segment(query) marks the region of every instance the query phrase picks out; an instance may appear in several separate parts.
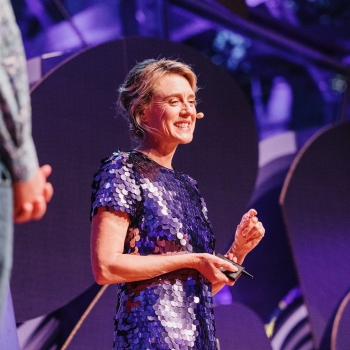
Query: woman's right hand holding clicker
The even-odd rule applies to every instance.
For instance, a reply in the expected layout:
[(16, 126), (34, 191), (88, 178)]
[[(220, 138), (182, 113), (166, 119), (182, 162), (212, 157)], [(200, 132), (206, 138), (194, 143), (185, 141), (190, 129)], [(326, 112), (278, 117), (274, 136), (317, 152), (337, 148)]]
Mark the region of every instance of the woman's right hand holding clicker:
[(194, 262), (193, 267), (201, 273), (212, 285), (216, 285), (220, 284), (221, 285), (226, 284), (231, 286), (235, 283), (221, 272), (220, 268), (222, 268), (232, 272), (236, 272), (237, 268), (232, 264), (226, 261), (211, 254), (205, 253), (201, 253), (197, 254), (193, 254)]

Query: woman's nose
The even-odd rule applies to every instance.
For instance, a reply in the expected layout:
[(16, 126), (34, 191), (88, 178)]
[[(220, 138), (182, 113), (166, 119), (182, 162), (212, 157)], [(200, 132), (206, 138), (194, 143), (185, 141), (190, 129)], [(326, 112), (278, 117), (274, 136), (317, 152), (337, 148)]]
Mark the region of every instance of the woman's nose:
[(182, 105), (181, 113), (182, 112), (184, 114), (190, 114), (190, 105), (188, 103), (184, 102)]

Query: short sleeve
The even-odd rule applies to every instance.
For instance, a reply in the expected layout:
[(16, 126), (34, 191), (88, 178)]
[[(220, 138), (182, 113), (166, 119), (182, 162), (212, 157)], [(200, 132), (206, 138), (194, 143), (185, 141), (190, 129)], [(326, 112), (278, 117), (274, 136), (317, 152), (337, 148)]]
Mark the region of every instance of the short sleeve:
[(96, 214), (99, 207), (106, 207), (107, 210), (119, 210), (127, 213), (133, 218), (142, 199), (140, 186), (137, 182), (137, 175), (134, 169), (133, 164), (129, 161), (127, 153), (118, 152), (113, 154), (112, 156), (103, 160), (101, 165), (97, 172), (94, 176), (94, 180), (92, 186), (91, 211), (91, 218)]

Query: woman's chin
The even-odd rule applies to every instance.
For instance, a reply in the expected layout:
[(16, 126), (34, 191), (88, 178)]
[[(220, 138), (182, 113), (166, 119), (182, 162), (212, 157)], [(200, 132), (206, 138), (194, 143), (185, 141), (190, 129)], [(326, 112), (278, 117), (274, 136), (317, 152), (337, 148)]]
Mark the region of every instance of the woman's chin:
[(191, 133), (186, 134), (188, 135), (172, 135), (172, 137), (165, 137), (161, 139), (159, 143), (163, 145), (173, 145), (186, 144), (190, 143), (193, 139), (193, 134)]
[(180, 140), (179, 144), (186, 144), (190, 143), (193, 139), (193, 136), (190, 137), (182, 138), (181, 137), (181, 142)]
[(193, 139), (193, 132), (191, 131), (185, 131), (187, 132), (183, 132), (176, 136), (178, 137), (179, 143), (183, 144), (190, 143)]

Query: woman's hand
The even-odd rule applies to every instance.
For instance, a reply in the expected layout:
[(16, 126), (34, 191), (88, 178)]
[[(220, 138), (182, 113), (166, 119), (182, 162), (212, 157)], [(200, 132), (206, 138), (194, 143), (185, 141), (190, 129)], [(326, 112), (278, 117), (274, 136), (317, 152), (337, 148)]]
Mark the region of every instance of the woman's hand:
[(210, 254), (204, 253), (200, 253), (198, 254), (193, 254), (194, 262), (192, 268), (197, 270), (213, 285), (219, 285), (223, 286), (225, 284), (232, 286), (234, 282), (221, 272), (220, 268), (223, 268), (232, 272), (236, 272), (237, 268), (230, 263), (222, 259)]
[(242, 264), (245, 257), (252, 249), (254, 249), (264, 236), (265, 230), (262, 224), (257, 217), (257, 213), (255, 209), (251, 209), (245, 214), (244, 214), (240, 223), (237, 227), (235, 235), (235, 240), (231, 247), (225, 255), (228, 259), (233, 260), (236, 256), (238, 264)]

